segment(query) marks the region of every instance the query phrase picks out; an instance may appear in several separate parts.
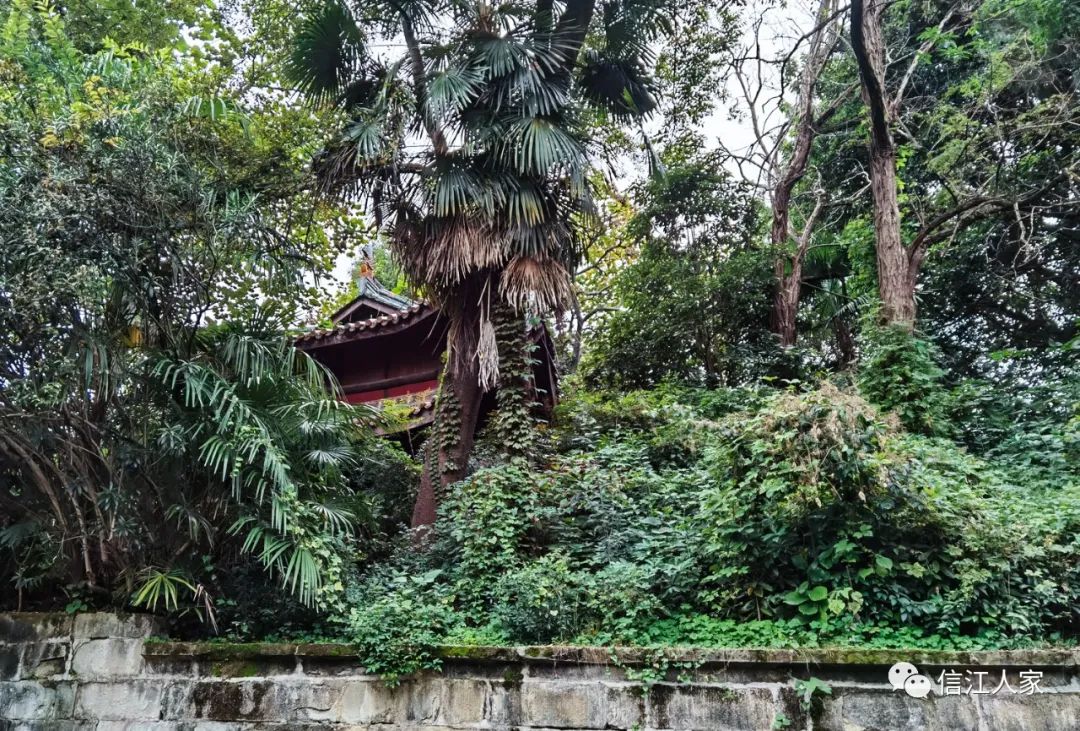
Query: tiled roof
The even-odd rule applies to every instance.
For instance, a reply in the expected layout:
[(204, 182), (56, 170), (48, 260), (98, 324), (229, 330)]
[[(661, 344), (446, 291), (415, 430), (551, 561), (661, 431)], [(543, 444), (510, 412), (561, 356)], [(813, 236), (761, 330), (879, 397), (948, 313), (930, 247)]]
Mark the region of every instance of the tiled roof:
[(298, 344), (321, 340), (329, 337), (368, 330), (373, 330), (399, 323), (415, 318), (418, 314), (430, 310), (425, 302), (416, 302), (400, 312), (348, 323), (343, 323), (328, 329), (316, 329), (296, 337), (294, 342)]
[(416, 303), (409, 298), (396, 294), (386, 287), (377, 279), (373, 277), (364, 277), (358, 283), (358, 299), (365, 298), (376, 301), (393, 308), (404, 311)]
[(379, 400), (375, 403), (382, 405), (393, 403), (400, 406), (411, 407), (404, 414), (404, 421), (388, 429), (382, 428), (376, 429), (376, 433), (385, 434), (414, 429), (432, 423), (434, 419), (434, 408), (436, 401), (438, 389), (433, 388), (423, 391)]
[(437, 395), (438, 388), (432, 388), (424, 391), (400, 397), (394, 397), (396, 401), (412, 407), (407, 414), (407, 416), (414, 416), (419, 414), (434, 407)]

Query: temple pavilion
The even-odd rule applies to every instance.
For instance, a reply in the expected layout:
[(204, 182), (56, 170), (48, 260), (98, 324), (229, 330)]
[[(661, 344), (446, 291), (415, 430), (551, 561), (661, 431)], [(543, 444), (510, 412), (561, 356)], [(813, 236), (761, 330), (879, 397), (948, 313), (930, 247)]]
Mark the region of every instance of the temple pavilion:
[[(296, 338), (296, 345), (328, 367), (339, 380), (346, 400), (352, 403), (394, 402), (405, 415), (405, 424), (398, 429), (409, 447), (417, 431), (432, 423), (439, 378), (443, 365), (448, 323), (436, 307), (395, 293), (378, 281), (369, 263), (365, 261), (358, 272), (356, 297), (331, 315), (332, 327), (310, 331)], [(535, 394), (544, 411), (550, 411), (557, 401), (557, 378), (553, 345), (547, 327), (541, 322), (529, 328), (529, 337), (535, 343), (533, 368)], [(486, 393), (481, 409), (480, 426), (495, 406), (496, 393)]]

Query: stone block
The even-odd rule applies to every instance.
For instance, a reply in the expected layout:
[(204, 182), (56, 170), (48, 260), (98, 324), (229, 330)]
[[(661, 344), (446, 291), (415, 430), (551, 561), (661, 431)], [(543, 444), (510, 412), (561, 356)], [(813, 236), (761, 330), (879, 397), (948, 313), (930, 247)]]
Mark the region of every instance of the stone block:
[(161, 720), (180, 720), (192, 718), (192, 703), (191, 699), (195, 683), (187, 680), (171, 680), (169, 681), (160, 681), (165, 685), (162, 696), (162, 707), (160, 716)]
[(640, 684), (632, 683), (607, 683), (607, 709), (606, 728), (619, 729), (631, 729), (640, 728), (645, 725), (645, 702), (646, 696), (645, 687)]
[(767, 729), (771, 727), (777, 707), (771, 690), (766, 688), (732, 688), (720, 686), (701, 686), (658, 683), (650, 689), (647, 704), (650, 727), (661, 729), (680, 729), (686, 731), (742, 731), (746, 729)]
[(505, 683), (493, 683), (489, 689), (487, 708), (485, 712), (485, 718), (487, 722), (497, 728), (510, 728), (520, 726), (522, 717), (520, 683)]
[(75, 691), (73, 683), (66, 682), (16, 681), (18, 682), (0, 682), (0, 718), (8, 720), (25, 720), (44, 721), (70, 719), (72, 715)]
[(196, 682), (192, 688), (190, 698), (190, 714), (184, 718), (220, 721), (281, 720), (289, 717), (289, 685), (262, 679), (240, 680), (212, 680)]
[(159, 619), (150, 615), (101, 613), (84, 613), (75, 615), (72, 630), (72, 636), (77, 639), (144, 639), (163, 632), (163, 628)]
[(296, 683), (292, 702), (287, 720), (304, 722), (335, 721), (339, 719), (341, 714), (341, 701), (343, 693), (343, 684), (339, 682), (322, 682), (304, 680)]
[(985, 695), (977, 697), (986, 731), (1028, 731), (1034, 729), (1041, 731), (1076, 731), (1080, 726), (1080, 693), (1074, 691), (1067, 693), (1038, 693), (1031, 695), (1011, 694)]
[(962, 729), (979, 729), (979, 715), (976, 700), (968, 696), (960, 696), (938, 697), (932, 696), (924, 700), (932, 702), (937, 722), (942, 731), (952, 731)]
[[(823, 731), (953, 731), (979, 728), (975, 704), (966, 696), (943, 698), (931, 696), (923, 699), (913, 698), (901, 692), (881, 690), (834, 688), (833, 696), (824, 699), (822, 713), (814, 727)], [(949, 722), (943, 726), (942, 719), (947, 718)]]
[(328, 677), (372, 677), (355, 658), (313, 657), (300, 657), (299, 667), (302, 673), (309, 676)]
[(134, 639), (92, 639), (75, 641), (71, 669), (72, 673), (77, 676), (97, 679), (116, 677), (127, 677), (139, 675), (143, 671), (142, 640)]
[(407, 723), (459, 727), (467, 727), (484, 722), (490, 684), (483, 679), (451, 679), (436, 675), (426, 675), (410, 681), (402, 686), (402, 720)]
[(47, 614), (37, 613), (6, 613), (0, 615), (0, 643), (19, 643), (55, 640), (67, 638), (71, 634), (72, 622), (72, 615), (51, 613)]
[(223, 678), (245, 678), (288, 675), (296, 674), (297, 664), (296, 659), (290, 655), (283, 657), (267, 657), (205, 661), (201, 665), (201, 670), (204, 675)]
[(355, 724), (385, 724), (395, 722), (398, 714), (398, 691), (390, 688), (380, 681), (372, 679), (350, 679), (345, 682), (340, 701), (340, 717), (343, 722)]
[(0, 731), (96, 731), (95, 722), (89, 721), (68, 720), (52, 721), (31, 721), (11, 722), (6, 725), (4, 721), (0, 719)]
[(142, 656), (143, 660), (143, 673), (148, 676), (160, 676), (190, 678), (200, 674), (199, 662), (195, 658), (183, 656), (178, 657), (158, 655), (148, 655), (144, 653)]
[(521, 687), (521, 709), (523, 725), (553, 728), (580, 729), (604, 728), (606, 724), (608, 695), (606, 686), (598, 683), (576, 683), (552, 681), (525, 681)]
[(482, 723), (485, 718), (491, 687), (489, 682), (483, 680), (461, 679), (448, 679), (443, 682), (443, 699), (441, 721), (448, 725), (469, 725)]
[(70, 650), (70, 643), (66, 641), (32, 642), (22, 646), (22, 656), (20, 674), (21, 678), (30, 678), (41, 679), (65, 675), (67, 671), (67, 663)]
[(0, 645), (0, 681), (8, 681), (15, 680), (19, 675), (21, 649), (19, 645)]
[(128, 679), (114, 682), (85, 682), (79, 684), (75, 705), (75, 717), (86, 719), (130, 721), (155, 721), (160, 719), (162, 708), (163, 684), (157, 681)]

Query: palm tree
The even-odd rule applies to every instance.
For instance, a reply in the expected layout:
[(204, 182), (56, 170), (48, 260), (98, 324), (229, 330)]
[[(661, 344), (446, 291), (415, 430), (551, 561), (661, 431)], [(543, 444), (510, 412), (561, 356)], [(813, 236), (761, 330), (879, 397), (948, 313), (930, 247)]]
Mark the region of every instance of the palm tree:
[[(656, 106), (645, 69), (654, 61), (649, 46), (668, 26), (660, 0), (570, 0), (558, 5), (549, 0), (514, 2), (496, 6), (473, 0), (380, 0), (354, 9), (340, 0), (329, 0), (302, 24), (288, 69), (291, 80), (316, 102), (337, 106), (346, 121), (340, 135), (315, 161), (319, 181), (326, 191), (364, 198), (411, 280), (442, 308), (450, 323), (447, 360), (428, 460), (413, 517), (414, 528), (434, 523), (437, 482), (444, 486), (464, 477), (482, 397), (498, 379), (498, 357), (492, 315), (500, 306), (539, 314), (568, 303), (572, 274), (582, 252), (582, 222), (590, 216), (588, 129), (600, 113), (625, 122), (646, 114)], [(401, 58), (379, 51), (401, 49)]]

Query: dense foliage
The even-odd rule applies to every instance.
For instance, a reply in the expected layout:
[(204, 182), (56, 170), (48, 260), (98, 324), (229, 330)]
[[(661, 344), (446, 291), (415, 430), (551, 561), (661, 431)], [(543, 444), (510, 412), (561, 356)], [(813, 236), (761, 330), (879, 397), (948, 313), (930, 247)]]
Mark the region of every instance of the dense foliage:
[(361, 448), (377, 415), (337, 400), (325, 369), (290, 346), (284, 332), (319, 295), (304, 278), (327, 254), (325, 237), (300, 238), (297, 233), (317, 219), (314, 200), (304, 196), (297, 159), (268, 116), (247, 112), (231, 97), (212, 95), (214, 80), (176, 66), (171, 51), (112, 44), (89, 54), (76, 48), (57, 12), (20, 1), (6, 14), (0, 48), (0, 211), (0, 430), (0, 547), (6, 557), (0, 569), (14, 605), (28, 592), (48, 596), (63, 586), (79, 603), (121, 600), (152, 609), (196, 609), (210, 620), (222, 584), (211, 579), (217, 563), (261, 562), (304, 604), (327, 606), (338, 593), (357, 500), (350, 481), (362, 479)]
[[(362, 643), (375, 623), (380, 627), (372, 652), (398, 630), (420, 648), (426, 641), (548, 642), (796, 646), (830, 644), (942, 647), (1006, 647), (1066, 638), (1077, 623), (1080, 509), (1075, 419), (1057, 426), (1054, 436), (1073, 445), (1051, 482), (1037, 478), (1005, 452), (981, 459), (949, 441), (905, 431), (897, 415), (874, 408), (855, 389), (824, 382), (810, 389), (715, 391), (666, 389), (615, 396), (581, 395), (562, 407), (561, 426), (550, 438), (557, 453), (538, 470), (519, 462), (480, 470), (461, 484), (444, 507), (442, 532), (436, 549), (419, 559), (409, 551), (366, 576), (356, 591), (377, 599), (377, 618), (358, 600), (346, 625)], [(426, 628), (423, 635), (409, 629), (418, 621)]]
[(623, 225), (623, 232), (637, 252), (636, 258), (615, 274), (611, 299), (620, 306), (598, 318), (581, 370), (591, 384), (623, 388), (645, 388), (671, 378), (693, 385), (739, 384), (763, 375), (777, 352), (767, 328), (769, 291), (768, 253), (756, 245), (759, 207), (745, 186), (735, 183), (721, 167), (716, 155), (692, 156), (676, 148), (667, 157), (665, 175), (647, 181), (636, 193), (642, 204)]

